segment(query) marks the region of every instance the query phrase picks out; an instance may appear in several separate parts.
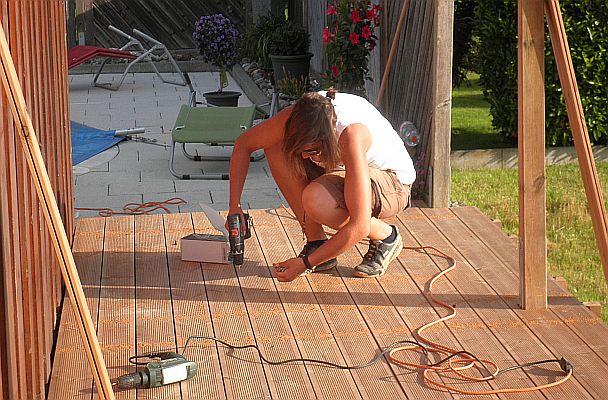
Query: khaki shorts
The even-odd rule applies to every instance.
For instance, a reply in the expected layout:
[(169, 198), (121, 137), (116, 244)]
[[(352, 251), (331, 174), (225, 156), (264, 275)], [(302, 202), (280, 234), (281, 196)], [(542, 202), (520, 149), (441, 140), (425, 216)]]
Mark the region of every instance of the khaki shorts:
[[(410, 191), (410, 185), (406, 185), (401, 183), (394, 172), (389, 170), (385, 171), (370, 167), (369, 172), (370, 176), (372, 197), (371, 202), (371, 216), (376, 218), (383, 219), (394, 216), (407, 207), (409, 203)], [(326, 174), (323, 169), (307, 159), (305, 165), (308, 179), (324, 186), (336, 201), (339, 207), (346, 209), (344, 197), (344, 184), (345, 170), (337, 170)]]

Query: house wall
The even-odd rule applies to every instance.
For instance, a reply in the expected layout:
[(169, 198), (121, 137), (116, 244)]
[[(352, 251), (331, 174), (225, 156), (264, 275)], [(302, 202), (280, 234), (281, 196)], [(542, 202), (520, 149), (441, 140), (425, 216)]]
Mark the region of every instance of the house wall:
[[(50, 374), (54, 327), (61, 298), (61, 276), (33, 182), (21, 147), (20, 134), (9, 107), (9, 100), (5, 94), (5, 88), (0, 81), (0, 261), (2, 268), (0, 275), (0, 399), (37, 399), (45, 397), (45, 385)], [(66, 230), (70, 235), (73, 231), (73, 180), (71, 166), (71, 144), (70, 140), (67, 77), (65, 0), (32, 1), (14, 0), (0, 0), (0, 22), (5, 33), (54, 192)]]

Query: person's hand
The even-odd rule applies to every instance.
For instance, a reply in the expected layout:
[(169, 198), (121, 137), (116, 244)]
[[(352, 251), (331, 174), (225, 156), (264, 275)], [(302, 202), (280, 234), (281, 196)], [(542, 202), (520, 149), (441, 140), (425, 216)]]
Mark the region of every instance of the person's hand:
[(275, 274), (278, 280), (282, 282), (288, 282), (292, 281), (301, 275), (305, 272), (306, 268), (302, 259), (298, 257), (296, 257), (277, 263), (272, 264), (275, 268)]

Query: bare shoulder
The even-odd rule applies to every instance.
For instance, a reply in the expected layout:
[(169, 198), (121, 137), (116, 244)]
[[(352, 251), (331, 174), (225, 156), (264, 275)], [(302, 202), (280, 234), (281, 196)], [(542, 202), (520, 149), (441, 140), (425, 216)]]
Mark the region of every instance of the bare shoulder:
[(248, 130), (239, 137), (237, 141), (237, 145), (244, 146), (251, 151), (270, 147), (282, 143), (284, 137), (285, 127), (287, 121), (292, 111), (292, 107), (287, 107), (274, 116), (262, 122)]

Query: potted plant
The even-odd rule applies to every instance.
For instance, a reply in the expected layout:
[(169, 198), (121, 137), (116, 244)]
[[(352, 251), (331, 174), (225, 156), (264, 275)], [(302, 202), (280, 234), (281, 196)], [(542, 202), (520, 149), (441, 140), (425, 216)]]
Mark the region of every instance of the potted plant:
[(272, 68), (268, 52), (268, 47), (271, 36), (274, 32), (286, 23), (285, 17), (270, 13), (267, 15), (261, 16), (256, 24), (242, 35), (240, 42), (241, 47), (240, 52), (241, 56), (250, 58), (258, 62), (261, 68), (268, 70)]
[(369, 0), (332, 0), (329, 5), (327, 11), (328, 23), (323, 32), (323, 41), (325, 48), (325, 59), (328, 67), (323, 76), (326, 87), (332, 86), (339, 90), (361, 95), (365, 95), (365, 80), (372, 80), (369, 75), (368, 62), (370, 53), (375, 47), (378, 39), (374, 32), (375, 28), (379, 26), (381, 7), (374, 4)]
[(208, 103), (217, 106), (237, 106), (240, 92), (222, 90), (228, 85), (227, 71), (236, 63), (238, 31), (230, 19), (221, 14), (203, 16), (197, 21), (193, 35), (193, 39), (197, 42), (199, 50), (204, 62), (210, 63), (218, 67), (219, 71), (219, 87), (217, 91), (204, 93), (203, 95)]
[(268, 51), (273, 67), (274, 77), (276, 84), (279, 89), (284, 85), (286, 81), (292, 82), (298, 82), (305, 88), (308, 84), (310, 61), (313, 55), (309, 51), (310, 37), (307, 31), (301, 26), (291, 21), (287, 21), (274, 31), (268, 43)]

